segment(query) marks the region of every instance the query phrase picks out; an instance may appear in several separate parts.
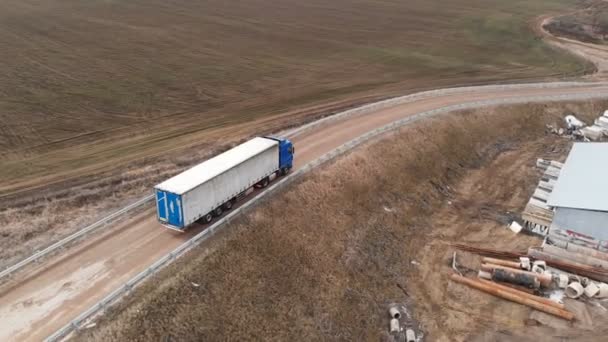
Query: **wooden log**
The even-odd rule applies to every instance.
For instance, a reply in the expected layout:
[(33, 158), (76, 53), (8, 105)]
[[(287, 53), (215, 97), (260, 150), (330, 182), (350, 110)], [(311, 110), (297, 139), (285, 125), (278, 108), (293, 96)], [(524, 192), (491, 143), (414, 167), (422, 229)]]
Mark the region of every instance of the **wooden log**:
[(511, 261), (500, 259), (488, 257), (483, 257), (482, 260), (483, 263), (486, 263), (498, 265), (509, 267), (517, 269), (521, 269), (521, 265), (520, 262)]
[(566, 310), (560, 309), (523, 296), (520, 294), (502, 289), (492, 284), (486, 284), (479, 281), (461, 276), (453, 273), (450, 277), (454, 281), (493, 295), (510, 301), (525, 305), (540, 311), (568, 320), (574, 320), (574, 314)]
[(515, 288), (508, 286), (504, 284), (494, 282), (484, 279), (477, 279), (482, 283), (494, 285), (498, 288), (502, 289), (506, 291), (510, 291), (514, 293), (519, 294), (524, 297), (529, 298), (548, 305), (553, 306), (560, 309), (565, 309), (564, 305), (553, 301), (547, 298), (542, 297), (531, 294), (525, 291), (519, 290)]
[(540, 274), (519, 269), (516, 269), (504, 266), (492, 264), (482, 264), (481, 269), (488, 272), (491, 272), (496, 269), (500, 269), (508, 271), (513, 273), (517, 273), (536, 277), (542, 286), (547, 287), (551, 284), (552, 280), (552, 276), (550, 275)]

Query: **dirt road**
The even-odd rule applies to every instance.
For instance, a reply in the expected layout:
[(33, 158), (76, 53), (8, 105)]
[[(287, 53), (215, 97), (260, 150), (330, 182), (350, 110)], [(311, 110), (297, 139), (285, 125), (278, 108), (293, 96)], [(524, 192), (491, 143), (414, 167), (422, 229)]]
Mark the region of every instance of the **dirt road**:
[[(163, 228), (156, 222), (153, 210), (148, 210), (100, 235), (96, 236), (61, 255), (51, 259), (38, 269), (32, 270), (0, 288), (0, 340), (40, 340), (64, 325), (136, 274), (204, 228), (200, 226), (193, 227), (188, 233), (181, 234)], [(608, 93), (608, 85), (592, 85), (534, 89), (500, 89), (482, 86), (475, 91), (466, 91), (434, 96), (379, 110), (358, 116), (332, 121), (320, 127), (304, 132), (293, 139), (296, 147), (296, 168), (299, 168), (344, 143), (371, 130), (412, 114), (453, 105), (482, 100), (558, 95), (573, 95), (594, 92)]]
[[(605, 80), (608, 76), (608, 47), (601, 45), (583, 42), (563, 37), (553, 35), (545, 29), (546, 25), (556, 18), (556, 16), (549, 15), (545, 15), (537, 18), (534, 28), (534, 30), (542, 36), (547, 43), (570, 52), (580, 57), (593, 63), (597, 69), (596, 72), (590, 74), (583, 77), (587, 79), (596, 81)], [(560, 14), (559, 16), (574, 14), (578, 12), (584, 11), (588, 8), (578, 9), (574, 11)]]

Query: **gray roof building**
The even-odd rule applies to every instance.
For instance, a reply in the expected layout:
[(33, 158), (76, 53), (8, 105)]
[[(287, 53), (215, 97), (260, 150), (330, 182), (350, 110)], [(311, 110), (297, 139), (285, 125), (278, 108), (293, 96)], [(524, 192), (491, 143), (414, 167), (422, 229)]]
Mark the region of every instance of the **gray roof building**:
[(550, 207), (554, 207), (555, 213), (550, 230), (552, 234), (567, 235), (596, 241), (603, 245), (602, 241), (608, 242), (608, 143), (575, 143), (561, 171), (558, 179), (547, 203)]

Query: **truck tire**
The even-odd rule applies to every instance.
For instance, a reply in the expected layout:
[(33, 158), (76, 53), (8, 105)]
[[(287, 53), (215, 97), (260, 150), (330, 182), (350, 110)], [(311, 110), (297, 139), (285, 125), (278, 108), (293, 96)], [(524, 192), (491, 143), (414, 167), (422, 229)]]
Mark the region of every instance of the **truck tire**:
[(264, 178), (260, 183), (261, 183), (261, 187), (264, 188), (268, 186), (270, 182), (268, 177)]
[(234, 200), (229, 200), (228, 202), (224, 203), (223, 207), (225, 211), (227, 211), (231, 209), (232, 209), (234, 202)]
[(213, 215), (217, 217), (221, 216), (223, 212), (222, 206), (219, 207), (213, 210)]
[(200, 222), (204, 224), (208, 224), (209, 223), (213, 220), (213, 217), (212, 213), (208, 213), (199, 219)]
[(282, 168), (281, 171), (281, 175), (283, 176), (287, 175), (290, 171), (291, 168), (285, 167), (286, 168)]

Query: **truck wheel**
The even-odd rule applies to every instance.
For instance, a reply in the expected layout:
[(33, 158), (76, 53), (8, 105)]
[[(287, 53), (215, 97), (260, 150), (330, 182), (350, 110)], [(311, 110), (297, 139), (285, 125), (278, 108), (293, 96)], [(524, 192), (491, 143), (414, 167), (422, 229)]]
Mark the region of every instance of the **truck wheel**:
[(217, 216), (221, 216), (223, 212), (221, 205), (220, 207), (216, 208), (213, 212), (213, 213), (217, 218)]
[(213, 219), (213, 215), (210, 213), (209, 213), (205, 215), (199, 220), (203, 223), (206, 224), (210, 223)]
[(281, 175), (283, 176), (287, 175), (290, 171), (290, 168), (284, 167), (286, 168), (282, 168), (281, 171)]
[(265, 178), (261, 181), (261, 187), (264, 188), (268, 186), (269, 184), (269, 178), (267, 177)]
[(223, 208), (224, 206), (224, 210), (228, 211), (228, 210), (232, 209), (233, 205), (233, 200), (229, 200), (228, 202), (224, 203)]

